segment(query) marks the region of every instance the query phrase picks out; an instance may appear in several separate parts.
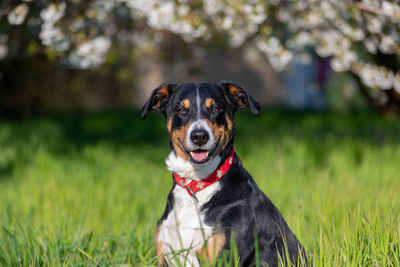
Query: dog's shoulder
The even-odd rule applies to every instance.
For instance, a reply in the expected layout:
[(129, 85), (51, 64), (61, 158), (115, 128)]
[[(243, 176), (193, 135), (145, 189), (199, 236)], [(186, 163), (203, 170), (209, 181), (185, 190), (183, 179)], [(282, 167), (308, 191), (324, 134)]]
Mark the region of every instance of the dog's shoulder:
[[(286, 252), (282, 250), (286, 244), (290, 255), (294, 257), (294, 263), (297, 258), (297, 254), (298, 250), (301, 246), (296, 237), (292, 232), (280, 212), (272, 202), (260, 189), (252, 177), (242, 165), (238, 157), (232, 167), (221, 182), (221, 190), (217, 192), (211, 200), (203, 207), (205, 215), (205, 222), (211, 225), (217, 225), (225, 231), (228, 238), (233, 232), (235, 235), (235, 239), (241, 241), (237, 243), (237, 249), (243, 253), (241, 258), (246, 259), (246, 257), (253, 258), (255, 237), (257, 234), (257, 241), (262, 249), (262, 255), (266, 262), (275, 262), (277, 249), (282, 255)], [(228, 248), (229, 243), (225, 244)]]
[(252, 177), (242, 165), (239, 158), (236, 156), (235, 162), (229, 171), (221, 182), (221, 190), (216, 193), (210, 201), (203, 206), (203, 210), (207, 215), (207, 221), (211, 224), (226, 224), (227, 226), (236, 220), (255, 220), (260, 216), (266, 216), (262, 223), (273, 223), (274, 221), (283, 219), (281, 214), (271, 201), (260, 189)]

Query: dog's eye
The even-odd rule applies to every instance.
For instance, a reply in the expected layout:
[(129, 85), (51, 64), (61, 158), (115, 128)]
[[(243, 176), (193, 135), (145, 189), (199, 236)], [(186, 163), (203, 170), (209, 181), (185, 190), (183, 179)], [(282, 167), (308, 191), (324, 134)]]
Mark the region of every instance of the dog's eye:
[(220, 108), (215, 106), (213, 107), (212, 107), (210, 111), (211, 113), (211, 114), (215, 115), (222, 111), (222, 108)]
[(186, 114), (186, 110), (184, 108), (180, 107), (178, 108), (177, 108), (176, 112), (177, 114), (182, 116)]

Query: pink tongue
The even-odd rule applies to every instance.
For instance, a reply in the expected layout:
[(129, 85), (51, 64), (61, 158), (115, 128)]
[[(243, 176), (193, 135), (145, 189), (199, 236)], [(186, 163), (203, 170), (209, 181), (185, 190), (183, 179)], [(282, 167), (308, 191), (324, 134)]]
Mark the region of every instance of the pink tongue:
[(204, 161), (202, 160), (206, 159), (207, 155), (207, 151), (197, 152), (193, 151), (192, 153), (192, 157), (197, 161)]

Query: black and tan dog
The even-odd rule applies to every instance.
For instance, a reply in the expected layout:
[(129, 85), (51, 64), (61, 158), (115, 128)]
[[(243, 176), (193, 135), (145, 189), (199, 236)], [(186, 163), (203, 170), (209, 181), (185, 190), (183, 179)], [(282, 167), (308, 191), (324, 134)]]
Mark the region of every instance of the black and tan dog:
[(182, 266), (200, 266), (200, 262), (210, 260), (222, 255), (223, 250), (229, 250), (234, 239), (241, 266), (253, 266), (257, 257), (261, 265), (278, 266), (278, 252), (284, 260), (289, 258), (293, 263), (297, 264), (301, 255), (305, 258), (304, 250), (278, 210), (260, 189), (250, 175), (244, 168), (233, 147), (235, 131), (234, 115), (237, 110), (247, 107), (258, 116), (260, 105), (240, 86), (230, 82), (220, 82), (219, 84), (209, 83), (187, 83), (183, 84), (171, 83), (163, 84), (156, 88), (142, 110), (143, 119), (149, 110), (158, 110), (167, 118), (167, 130), (170, 137), (171, 152), (166, 160), (167, 167), (173, 174), (173, 185), (168, 197), (165, 211), (157, 225), (155, 237), (159, 265)]

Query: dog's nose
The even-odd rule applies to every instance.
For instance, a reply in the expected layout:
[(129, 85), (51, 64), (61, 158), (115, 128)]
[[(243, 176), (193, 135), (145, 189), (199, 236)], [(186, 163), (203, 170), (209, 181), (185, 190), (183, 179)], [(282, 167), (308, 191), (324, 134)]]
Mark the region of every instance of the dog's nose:
[(204, 145), (209, 139), (209, 135), (207, 131), (203, 129), (196, 129), (192, 131), (190, 135), (190, 138), (193, 143), (199, 146)]

